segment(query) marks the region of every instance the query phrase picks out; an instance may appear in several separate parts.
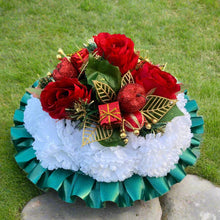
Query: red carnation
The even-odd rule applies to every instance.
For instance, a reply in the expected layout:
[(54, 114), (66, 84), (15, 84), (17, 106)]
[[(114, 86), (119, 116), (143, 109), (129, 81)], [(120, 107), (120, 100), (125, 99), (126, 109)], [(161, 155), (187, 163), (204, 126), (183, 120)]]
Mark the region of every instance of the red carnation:
[(78, 74), (77, 71), (77, 70), (72, 64), (65, 56), (64, 58), (62, 58), (61, 62), (58, 64), (56, 68), (53, 72), (53, 77), (57, 82), (57, 80), (61, 80), (63, 78), (76, 78)]
[(71, 61), (74, 67), (77, 69), (78, 73), (78, 75), (81, 71), (82, 65), (88, 60), (89, 54), (88, 50), (85, 48), (82, 49), (75, 53), (71, 56)]
[(108, 33), (101, 33), (96, 36), (94, 36), (94, 40), (97, 46), (97, 49), (93, 52), (97, 52), (97, 54), (104, 57), (104, 59), (108, 60), (111, 64), (119, 67), (121, 73), (124, 74), (129, 70), (130, 70), (134, 69), (136, 65), (138, 60), (138, 56), (134, 51), (134, 44), (132, 40), (124, 35), (118, 34), (114, 34), (112, 35)]
[(48, 112), (51, 117), (55, 119), (59, 119), (68, 118), (66, 112), (66, 108), (70, 107), (74, 102), (75, 101), (79, 101), (77, 100), (82, 99), (84, 101), (90, 102), (91, 95), (88, 91), (86, 86), (81, 84), (75, 77), (74, 79), (68, 78), (62, 78), (61, 80), (54, 82), (50, 82), (44, 89), (41, 93), (40, 100), (44, 111)]
[(134, 70), (132, 73), (136, 82), (136, 83), (140, 84), (144, 86), (146, 92), (150, 91), (151, 89), (156, 88), (154, 95), (156, 95), (164, 97), (171, 99), (176, 99), (176, 93), (181, 90), (180, 89), (180, 84), (177, 84), (177, 81), (175, 77), (174, 77), (170, 74), (166, 72), (161, 70), (158, 66), (153, 65), (149, 62), (145, 62), (142, 67), (141, 66), (138, 70)]

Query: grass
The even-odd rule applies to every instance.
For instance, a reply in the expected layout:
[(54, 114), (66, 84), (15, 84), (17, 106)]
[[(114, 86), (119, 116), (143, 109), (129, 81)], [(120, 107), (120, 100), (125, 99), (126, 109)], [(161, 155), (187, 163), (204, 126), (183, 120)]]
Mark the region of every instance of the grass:
[(55, 58), (57, 49), (61, 46), (68, 54), (80, 48), (87, 39), (100, 32), (124, 33), (134, 41), (136, 49), (141, 49), (142, 56), (147, 54), (153, 63), (168, 63), (166, 70), (176, 76), (180, 81), (184, 82), (184, 87), (188, 89), (190, 96), (197, 100), (200, 109), (199, 114), (204, 115), (205, 125), (205, 133), (201, 151), (201, 156), (196, 165), (187, 171), (191, 173), (196, 174), (209, 180), (220, 186), (220, 137), (219, 133), (220, 127), (220, 113), (219, 109), (220, 95), (219, 51), (220, 47), (219, 38), (219, 4), (217, 0), (188, 0), (164, 1), (160, 0), (142, 1), (137, 0), (103, 1), (96, 0), (62, 1), (49, 0), (45, 1), (13, 0), (9, 1), (1, 1), (0, 6), (1, 21), (0, 61), (0, 118), (1, 122), (0, 133), (0, 219), (19, 219), (20, 213), (24, 205), (32, 198), (41, 192), (26, 178), (26, 174), (18, 167), (14, 159), (15, 150), (10, 139), (10, 127), (14, 125), (12, 119), (15, 110), (19, 105), (19, 101), (27, 87), (33, 83), (39, 76), (43, 76), (50, 70), (54, 68), (57, 62)]

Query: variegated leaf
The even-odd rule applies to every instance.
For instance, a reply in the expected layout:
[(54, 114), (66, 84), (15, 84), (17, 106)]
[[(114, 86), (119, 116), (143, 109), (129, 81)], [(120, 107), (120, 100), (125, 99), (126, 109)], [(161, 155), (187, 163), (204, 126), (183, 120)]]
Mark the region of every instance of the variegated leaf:
[(154, 95), (151, 95), (147, 96), (147, 101), (145, 105), (142, 109), (141, 111), (142, 113), (148, 121), (153, 122), (159, 122), (162, 117), (176, 104), (176, 100), (173, 100), (158, 96)]
[(40, 96), (43, 89), (36, 87), (38, 88), (34, 88), (30, 87), (31, 88), (26, 88), (26, 91), (33, 95), (33, 97), (40, 99)]
[(93, 80), (93, 83), (95, 87), (97, 94), (101, 102), (106, 103), (108, 103), (114, 101), (116, 97), (116, 94), (112, 88), (108, 85), (99, 81), (95, 80)]
[(88, 144), (93, 142), (100, 141), (108, 139), (112, 135), (113, 131), (113, 129), (111, 128), (107, 129), (103, 127), (98, 124), (98, 120), (97, 118), (93, 118), (89, 117), (91, 118), (86, 119), (84, 123), (83, 131), (82, 142), (82, 146), (84, 146)]
[(130, 71), (127, 72), (127, 73), (123, 75), (121, 82), (121, 88), (130, 83), (134, 83), (134, 80), (132, 75)]

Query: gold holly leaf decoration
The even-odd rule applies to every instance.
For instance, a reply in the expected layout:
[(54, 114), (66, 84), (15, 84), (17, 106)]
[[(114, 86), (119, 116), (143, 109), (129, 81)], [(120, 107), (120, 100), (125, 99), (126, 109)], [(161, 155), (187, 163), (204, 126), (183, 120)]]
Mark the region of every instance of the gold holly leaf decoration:
[(112, 88), (108, 85), (99, 81), (95, 80), (93, 80), (93, 83), (95, 87), (97, 94), (101, 102), (106, 103), (108, 103), (114, 101), (116, 98), (116, 94)]
[(110, 128), (107, 129), (99, 125), (99, 119), (96, 117), (90, 117), (86, 119), (84, 123), (83, 130), (82, 142), (82, 146), (84, 146), (90, 143), (98, 141), (102, 141), (107, 139), (110, 138), (113, 132), (113, 130), (114, 129)]
[(176, 104), (177, 100), (173, 100), (158, 96), (154, 95), (149, 95), (148, 97), (147, 95), (147, 100), (145, 105), (142, 109), (141, 112), (143, 114), (147, 121), (149, 121), (155, 124), (155, 123), (159, 122), (162, 117)]
[(127, 72), (127, 73), (123, 75), (121, 82), (121, 88), (128, 84), (133, 83), (134, 83), (134, 80), (132, 75), (130, 71)]

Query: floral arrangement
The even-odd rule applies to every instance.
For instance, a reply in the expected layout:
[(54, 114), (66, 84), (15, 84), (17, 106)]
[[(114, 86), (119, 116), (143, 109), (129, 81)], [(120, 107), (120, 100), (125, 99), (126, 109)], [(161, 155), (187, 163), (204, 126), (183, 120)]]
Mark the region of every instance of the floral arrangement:
[(124, 35), (120, 34), (99, 33), (78, 51), (67, 55), (59, 48), (57, 57), (60, 61), (55, 69), (39, 80), (31, 87), (27, 91), (21, 102), (21, 108), (15, 112), (15, 126), (12, 130), (12, 139), (18, 151), (15, 159), (23, 169), (29, 173), (29, 178), (42, 189), (55, 188), (66, 202), (74, 202), (76, 197), (84, 199), (89, 206), (98, 208), (103, 206), (105, 201), (112, 201), (123, 207), (129, 206), (137, 199), (147, 200), (159, 196), (168, 191), (170, 186), (183, 179), (185, 175), (184, 168), (188, 165), (194, 164), (198, 155), (198, 148), (203, 130), (203, 119), (195, 114), (198, 109), (195, 101), (189, 99), (186, 93), (181, 93), (181, 84), (177, 82), (176, 78), (164, 70), (165, 65), (155, 65), (135, 51), (133, 41)]

